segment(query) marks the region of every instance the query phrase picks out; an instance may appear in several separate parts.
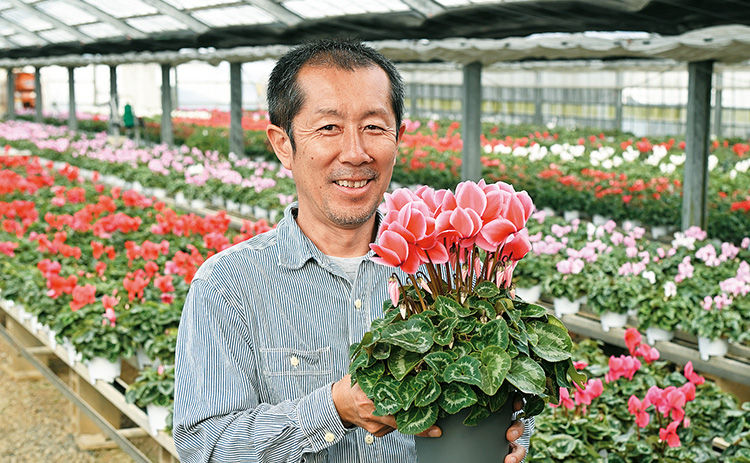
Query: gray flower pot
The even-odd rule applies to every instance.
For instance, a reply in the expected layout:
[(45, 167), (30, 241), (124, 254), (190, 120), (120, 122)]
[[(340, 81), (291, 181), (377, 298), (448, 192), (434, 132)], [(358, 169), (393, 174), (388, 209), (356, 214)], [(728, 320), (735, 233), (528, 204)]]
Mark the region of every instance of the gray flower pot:
[(415, 437), (417, 455), (419, 463), (501, 463), (510, 450), (509, 443), (506, 439), (506, 433), (511, 423), (513, 398), (509, 398), (502, 410), (485, 419), (476, 426), (467, 426), (462, 423), (468, 415), (469, 409), (465, 409), (457, 414), (448, 416), (438, 421), (437, 425), (441, 428), (443, 433), (441, 438)]

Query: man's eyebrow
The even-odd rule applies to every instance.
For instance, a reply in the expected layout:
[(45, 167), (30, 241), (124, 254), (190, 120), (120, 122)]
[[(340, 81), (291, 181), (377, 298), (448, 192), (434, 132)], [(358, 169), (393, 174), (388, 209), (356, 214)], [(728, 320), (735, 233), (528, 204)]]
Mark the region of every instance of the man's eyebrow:
[[(362, 116), (365, 118), (372, 116), (389, 116), (389, 111), (384, 108), (377, 108), (366, 111)], [(340, 117), (341, 113), (337, 109), (331, 108), (320, 108), (315, 111), (316, 115), (317, 114), (333, 116)]]

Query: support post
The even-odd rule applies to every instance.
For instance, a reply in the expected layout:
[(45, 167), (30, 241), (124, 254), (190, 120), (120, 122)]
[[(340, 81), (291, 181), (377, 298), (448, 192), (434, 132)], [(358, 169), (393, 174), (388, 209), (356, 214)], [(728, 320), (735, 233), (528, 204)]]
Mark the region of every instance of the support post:
[(167, 63), (161, 64), (161, 75), (162, 79), (161, 92), (162, 114), (161, 121), (161, 142), (170, 145), (174, 144), (174, 137), (172, 120), (171, 116), (172, 108), (172, 96), (170, 75), (172, 66)]
[(410, 103), (410, 115), (411, 119), (416, 119), (418, 116), (418, 95), (419, 87), (416, 82), (409, 83)]
[(110, 94), (110, 98), (109, 102), (110, 112), (109, 124), (110, 134), (116, 137), (120, 135), (119, 99), (118, 97), (117, 82), (117, 74), (116, 65), (109, 65)]
[(714, 110), (714, 134), (717, 138), (721, 137), (723, 132), (722, 107), (723, 81), (723, 76), (721, 72), (717, 72), (715, 75)]
[(542, 78), (542, 74), (538, 70), (535, 74), (534, 103), (534, 111), (533, 124), (539, 126), (543, 125), (544, 121), (543, 114), (543, 97)]
[(682, 231), (692, 226), (698, 226), (705, 231), (708, 225), (707, 208), (708, 174), (709, 140), (711, 84), (713, 68), (713, 61), (689, 62), (688, 67), (689, 78), (688, 87), (687, 121), (686, 140), (686, 158), (683, 188), (682, 223)]
[(236, 156), (244, 156), (244, 138), (242, 124), (242, 102), (243, 98), (242, 91), (242, 63), (231, 62), (230, 65), (230, 131), (229, 148)]
[(67, 68), (68, 70), (69, 104), (68, 127), (71, 130), (78, 130), (78, 122), (76, 112), (75, 85), (75, 68), (71, 66)]
[(6, 118), (9, 120), (15, 120), (15, 76), (13, 72), (13, 68), (7, 68), (7, 105)]
[(616, 71), (616, 86), (614, 99), (615, 109), (615, 115), (614, 128), (622, 132), (623, 126), (623, 75), (621, 71)]
[(42, 97), (41, 74), (41, 67), (36, 67), (34, 77), (34, 86), (35, 98), (34, 102), (35, 106), (35, 121), (39, 123), (43, 123), (43, 101)]
[(463, 147), (462, 160), (462, 180), (468, 180), (477, 181), (481, 179), (481, 148), (480, 144), (481, 126), (481, 76), (482, 64), (478, 62), (473, 62), (464, 66), (463, 73), (463, 81), (462, 128)]

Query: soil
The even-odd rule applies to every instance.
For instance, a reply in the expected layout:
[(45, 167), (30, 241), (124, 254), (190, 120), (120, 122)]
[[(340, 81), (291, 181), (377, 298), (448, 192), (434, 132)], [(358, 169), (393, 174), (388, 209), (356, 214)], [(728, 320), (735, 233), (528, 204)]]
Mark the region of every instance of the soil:
[[(31, 379), (17, 380), (10, 376), (4, 368), (0, 368), (0, 437), (0, 463), (29, 463), (33, 462), (64, 463), (132, 463), (133, 459), (119, 448), (103, 450), (89, 451), (80, 450), (76, 445), (70, 432), (71, 426), (70, 412), (72, 405), (47, 379)], [(7, 365), (11, 357), (17, 354), (4, 338), (0, 337), (0, 365)], [(154, 462), (159, 460), (148, 454), (155, 449), (141, 448)], [(144, 441), (142, 445), (148, 448), (149, 444)], [(145, 439), (132, 439), (140, 447), (137, 441)]]

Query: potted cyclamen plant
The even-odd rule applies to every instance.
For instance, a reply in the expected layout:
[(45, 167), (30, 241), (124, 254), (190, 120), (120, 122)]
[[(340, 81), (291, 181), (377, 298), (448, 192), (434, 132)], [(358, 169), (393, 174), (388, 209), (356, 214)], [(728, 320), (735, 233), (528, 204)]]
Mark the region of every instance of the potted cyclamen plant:
[[(511, 281), (514, 267), (530, 248), (525, 225), (534, 207), (529, 195), (501, 182), (488, 185), (483, 181), (459, 183), (455, 192), (420, 187), (415, 193), (403, 188), (385, 196), (386, 211), (376, 244), (370, 245), (377, 255), (373, 261), (397, 268), (389, 282), (390, 299), (384, 302), (384, 317), (374, 320), (369, 331), (351, 348), (351, 377), (375, 404), (377, 415), (394, 414), (400, 433), (418, 434), (436, 423), (444, 430), (441, 439), (416, 439), (419, 461), (497, 461), (497, 455), (509, 451), (504, 436), (511, 419), (513, 396), (526, 399), (524, 415), (534, 416), (543, 410), (545, 402), (558, 402), (560, 385), (573, 386), (573, 381), (583, 384), (585, 378), (576, 372), (571, 359), (572, 341), (562, 323), (542, 307), (516, 299)], [(452, 431), (450, 421), (457, 421), (460, 430), (468, 426), (491, 426), (488, 438), (451, 440), (462, 433)]]

